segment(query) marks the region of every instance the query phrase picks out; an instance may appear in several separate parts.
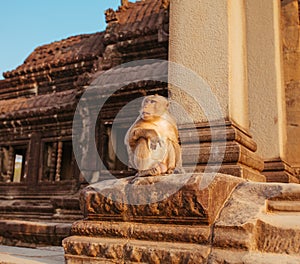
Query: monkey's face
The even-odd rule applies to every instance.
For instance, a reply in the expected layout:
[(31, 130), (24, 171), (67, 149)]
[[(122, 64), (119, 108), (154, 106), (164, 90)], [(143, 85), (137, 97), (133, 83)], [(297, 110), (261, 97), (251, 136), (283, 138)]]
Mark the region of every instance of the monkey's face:
[(164, 97), (156, 95), (152, 95), (154, 96), (148, 96), (144, 99), (140, 113), (142, 119), (147, 121), (152, 120), (153, 120), (160, 117), (164, 114), (167, 109), (168, 105), (168, 102)]

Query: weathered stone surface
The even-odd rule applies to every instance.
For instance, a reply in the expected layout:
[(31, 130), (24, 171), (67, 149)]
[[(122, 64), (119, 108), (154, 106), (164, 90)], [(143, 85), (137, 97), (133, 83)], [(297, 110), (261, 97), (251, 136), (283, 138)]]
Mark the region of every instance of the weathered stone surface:
[[(79, 261), (85, 261), (93, 263), (169, 263), (240, 264), (249, 263), (268, 264), (280, 259), (280, 263), (298, 263), (300, 254), (300, 211), (299, 206), (293, 206), (290, 201), (297, 205), (300, 200), (300, 186), (296, 184), (264, 183), (249, 182), (232, 176), (217, 174), (212, 181), (207, 182), (206, 188), (202, 189), (190, 188), (196, 184), (199, 188), (199, 180), (207, 174), (193, 174), (185, 187), (181, 188), (178, 192), (182, 191), (181, 196), (188, 195), (188, 189), (193, 197), (192, 201), (196, 201), (207, 210), (215, 210), (219, 212), (214, 221), (205, 224), (201, 221), (188, 225), (184, 222), (154, 222), (146, 216), (141, 220), (135, 216), (115, 218), (103, 217), (104, 207), (100, 205), (110, 204), (107, 214), (120, 215), (135, 207), (134, 212), (138, 214), (143, 212), (150, 214), (151, 210), (145, 210), (145, 205), (135, 205), (131, 208), (125, 206), (121, 207), (112, 206), (114, 202), (101, 198), (99, 193), (95, 196), (96, 190), (89, 188), (81, 194), (86, 198), (81, 202), (91, 204), (90, 209), (85, 205), (87, 219), (76, 222), (72, 228), (72, 236), (63, 241), (66, 254), (67, 263), (82, 263)], [(98, 185), (101, 191), (105, 190), (110, 193), (115, 189), (124, 191), (125, 179), (107, 181), (103, 184)], [(160, 216), (164, 216), (164, 211), (169, 212), (172, 202), (153, 207), (159, 208)], [(153, 177), (138, 180), (136, 185), (154, 183)], [(228, 193), (228, 198), (221, 201), (216, 199), (216, 194), (223, 194)], [(176, 203), (178, 196), (169, 196), (170, 201)], [(188, 216), (184, 214), (189, 211), (180, 211), (183, 220)], [(223, 190), (227, 185), (232, 187), (231, 192)], [(222, 204), (221, 208), (213, 207), (211, 203)], [(123, 192), (119, 197), (126, 197)], [(144, 193), (145, 197), (152, 193)], [(159, 176), (155, 180), (161, 180)], [(198, 259), (194, 263), (194, 258)]]
[(268, 200), (266, 204), (267, 210), (269, 212), (300, 212), (300, 201), (294, 201), (288, 200), (278, 201)]
[[(179, 127), (180, 139), (182, 143), (182, 152), (184, 167), (193, 171), (194, 171), (195, 167), (197, 172), (207, 172), (214, 167), (213, 171), (218, 171), (221, 173), (237, 176), (248, 180), (262, 182), (266, 181), (265, 176), (260, 173), (264, 167), (264, 161), (255, 152), (257, 148), (256, 144), (249, 134), (235, 125), (236, 124), (229, 122), (213, 122), (209, 123), (205, 122), (196, 124), (180, 124)], [(181, 100), (185, 101), (186, 97)], [(189, 105), (190, 103), (185, 102)]]
[(50, 222), (39, 222), (15, 220), (0, 220), (0, 243), (3, 244), (17, 246), (33, 247), (45, 245), (53, 245), (60, 246), (62, 239), (70, 235), (71, 223), (67, 224)]
[(288, 52), (284, 53), (283, 57), (285, 65), (286, 66), (284, 72), (284, 77), (287, 83), (288, 82), (292, 80), (299, 80), (299, 76), (300, 72), (299, 68), (300, 56), (300, 52), (293, 51), (295, 52)]
[(273, 160), (269, 160), (265, 162), (265, 166), (263, 171), (262, 174), (266, 177), (266, 181), (269, 182), (273, 182), (294, 183), (299, 183), (299, 179), (296, 177), (294, 169), (287, 163), (280, 159), (275, 159)]
[[(287, 118), (287, 135), (288, 139), (293, 139), (288, 141), (288, 146), (287, 151), (289, 160), (293, 162), (294, 166), (300, 167), (300, 163), (298, 162), (299, 152), (300, 140), (299, 136), (300, 130), (300, 103), (299, 105), (300, 97), (300, 79), (294, 80), (286, 83), (285, 91), (286, 91)], [(294, 67), (300, 67), (295, 65)]]
[(300, 109), (299, 105), (300, 95), (299, 91), (300, 75), (300, 37), (299, 14), (299, 1), (295, 0), (289, 1), (285, 0), (281, 2), (281, 26), (283, 50), (283, 58), (284, 68), (283, 66), (285, 88), (286, 104), (287, 134), (286, 150), (287, 151), (285, 159), (292, 167), (300, 167), (299, 156), (300, 142), (299, 138), (300, 128)]
[(279, 215), (265, 216), (257, 222), (257, 234), (259, 235), (259, 239), (257, 241), (258, 250), (264, 252), (268, 252), (280, 254), (298, 255), (300, 258), (300, 216), (299, 211), (297, 215), (295, 213), (292, 217), (288, 215)]
[(131, 185), (130, 180), (131, 178), (111, 180), (100, 182), (92, 185), (83, 191), (81, 198), (81, 202), (84, 215), (87, 219), (129, 221), (149, 223), (171, 223), (190, 224), (213, 223), (224, 203), (234, 188), (240, 183), (245, 180), (220, 174), (193, 174), (161, 176), (140, 178)]
[[(300, 211), (295, 208), (291, 212), (289, 201), (299, 199), (300, 189), (298, 185), (294, 184), (271, 184), (245, 183), (238, 186), (231, 197), (224, 206), (219, 218), (216, 222), (214, 229), (214, 246), (220, 248), (226, 248), (250, 250), (258, 250), (262, 252), (277, 253), (300, 254), (300, 242)], [(269, 201), (275, 206), (277, 201), (281, 206), (281, 210), (280, 214), (270, 210)], [(286, 203), (286, 208), (283, 207)]]
[(66, 254), (66, 263), (85, 263), (80, 261), (87, 261), (91, 263), (146, 263), (150, 264), (169, 263), (187, 263), (189, 264), (204, 263), (208, 256), (210, 251), (210, 247), (195, 244), (175, 243), (166, 243), (168, 242), (161, 243), (149, 241), (139, 241), (122, 239), (100, 238), (71, 237), (64, 240), (64, 247)]
[(73, 224), (71, 231), (73, 235), (91, 237), (110, 237), (124, 239), (129, 239), (150, 241), (169, 242), (179, 242), (201, 244), (208, 244), (210, 240), (210, 235), (211, 231), (209, 226), (205, 225), (201, 226), (197, 225), (189, 226), (191, 225), (177, 225), (155, 224), (148, 224), (129, 222), (96, 221), (85, 221), (78, 221)]

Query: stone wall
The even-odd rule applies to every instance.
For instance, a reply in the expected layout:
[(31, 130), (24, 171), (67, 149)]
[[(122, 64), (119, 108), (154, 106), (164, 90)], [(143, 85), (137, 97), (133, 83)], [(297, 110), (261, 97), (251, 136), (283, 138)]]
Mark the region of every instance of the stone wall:
[(291, 0), (285, 0), (281, 2), (282, 6), (281, 23), (282, 28), (283, 48), (284, 78), (286, 97), (287, 123), (287, 161), (294, 167), (300, 167), (300, 161), (299, 157), (300, 151), (300, 140), (299, 136), (300, 130), (300, 106), (299, 102), (300, 98), (300, 37), (299, 14), (299, 4), (297, 0), (289, 1)]

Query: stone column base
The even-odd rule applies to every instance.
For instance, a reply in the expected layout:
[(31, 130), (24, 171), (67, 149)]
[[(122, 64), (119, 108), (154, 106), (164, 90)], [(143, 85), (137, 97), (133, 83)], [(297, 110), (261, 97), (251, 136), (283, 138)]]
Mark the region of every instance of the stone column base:
[(265, 166), (263, 171), (262, 174), (265, 175), (267, 182), (273, 182), (292, 183), (299, 183), (299, 180), (297, 176), (296, 177), (295, 169), (294, 169), (288, 164), (279, 158), (280, 159), (265, 161)]
[(180, 137), (182, 145), (184, 166), (187, 171), (205, 172), (218, 172), (242, 178), (253, 181), (262, 182), (266, 181), (265, 176), (260, 173), (264, 167), (264, 161), (255, 153), (257, 146), (251, 137), (251, 136), (232, 122), (227, 121), (223, 123), (202, 123), (195, 125), (186, 124), (180, 126)]

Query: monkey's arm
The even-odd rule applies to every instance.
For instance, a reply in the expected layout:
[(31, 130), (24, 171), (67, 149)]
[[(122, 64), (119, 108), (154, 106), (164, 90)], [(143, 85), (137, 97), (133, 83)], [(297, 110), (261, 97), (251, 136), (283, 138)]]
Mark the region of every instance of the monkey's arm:
[(129, 144), (131, 148), (134, 148), (137, 142), (140, 138), (145, 138), (146, 140), (150, 140), (151, 148), (152, 149), (156, 149), (156, 147), (159, 142), (160, 145), (160, 141), (158, 133), (153, 129), (137, 128), (133, 128), (131, 132), (130, 133), (129, 140)]

